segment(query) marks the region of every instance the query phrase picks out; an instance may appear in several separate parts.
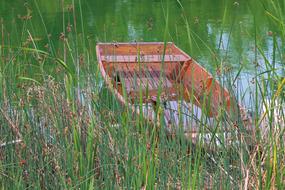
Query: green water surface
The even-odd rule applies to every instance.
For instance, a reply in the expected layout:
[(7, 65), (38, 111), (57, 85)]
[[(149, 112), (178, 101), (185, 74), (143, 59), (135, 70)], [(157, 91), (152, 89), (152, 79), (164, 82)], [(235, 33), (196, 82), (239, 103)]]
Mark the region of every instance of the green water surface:
[[(76, 34), (84, 38), (85, 43), (94, 44), (102, 42), (165, 41), (172, 41), (214, 74), (221, 65), (227, 65), (238, 71), (242, 64), (243, 73), (250, 73), (256, 70), (256, 62), (260, 65), (264, 65), (264, 59), (257, 50), (256, 45), (261, 48), (265, 57), (270, 61), (281, 65), (284, 61), (284, 35), (274, 20), (274, 9), (270, 10), (266, 7), (269, 1), (245, 0), (234, 1), (230, 0), (168, 0), (83, 0), (79, 1), (63, 0), (48, 1), (44, 0), (25, 1), (19, 0), (8, 1), (2, 0), (0, 4), (0, 16), (6, 32), (11, 33), (11, 43), (22, 40), (28, 34), (21, 34), (23, 28), (27, 28), (36, 38), (40, 39), (38, 43), (41, 49), (48, 42), (47, 35), (52, 40), (53, 46), (57, 47), (61, 33), (67, 32), (68, 26), (73, 32), (76, 27)], [(20, 18), (26, 15), (32, 16), (27, 22)], [(284, 8), (284, 2), (280, 1), (280, 9)], [(278, 50), (278, 55), (273, 57), (273, 52)], [(279, 47), (274, 49), (274, 43)], [(71, 8), (74, 2), (75, 7)]]

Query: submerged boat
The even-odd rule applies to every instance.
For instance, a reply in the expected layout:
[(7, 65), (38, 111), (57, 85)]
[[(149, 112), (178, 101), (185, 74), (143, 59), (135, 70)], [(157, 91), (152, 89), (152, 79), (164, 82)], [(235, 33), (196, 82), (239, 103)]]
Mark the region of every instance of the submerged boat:
[[(171, 134), (182, 128), (187, 137), (191, 137), (194, 141), (203, 128), (203, 134), (211, 134), (220, 132), (225, 133), (230, 129), (226, 126), (235, 124), (239, 119), (246, 130), (251, 124), (251, 120), (244, 110), (230, 94), (226, 88), (222, 87), (217, 80), (192, 58), (180, 49), (174, 43), (152, 42), (137, 42), (135, 43), (98, 43), (96, 49), (99, 66), (102, 75), (109, 89), (116, 97), (122, 105), (127, 106), (132, 109), (134, 113), (143, 115), (145, 119), (154, 122), (158, 120), (164, 125), (167, 131)], [(217, 117), (226, 117), (224, 124), (217, 121)], [(204, 137), (209, 140), (212, 137)], [(219, 128), (216, 126), (225, 126)]]

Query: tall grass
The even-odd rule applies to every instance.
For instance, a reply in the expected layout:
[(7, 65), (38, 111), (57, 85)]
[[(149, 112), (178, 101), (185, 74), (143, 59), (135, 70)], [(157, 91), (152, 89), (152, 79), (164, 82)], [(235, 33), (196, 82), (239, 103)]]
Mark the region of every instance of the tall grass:
[[(284, 61), (278, 62), (284, 58), (284, 7), (276, 1), (261, 1), (270, 23), (277, 28), (272, 37), (274, 44), (272, 62), (268, 60), (261, 46), (257, 32), (248, 34), (255, 38), (256, 63), (260, 62), (253, 76), (253, 84), (243, 87), (239, 80), (244, 67), (237, 72), (229, 72), (223, 64), (227, 57), (220, 49), (216, 50), (205, 42), (192, 30), (182, 3), (178, 1), (183, 13), (190, 50), (201, 44), (216, 56), (215, 63), (223, 75), (215, 77), (229, 89), (239, 102), (243, 102), (244, 93), (250, 91), (250, 102), (248, 106), (252, 111), (255, 136), (246, 136), (241, 121), (235, 126), (235, 120), (226, 121), (222, 115), (216, 120), (216, 127), (211, 134), (211, 146), (220, 148), (209, 149), (203, 140), (204, 127), (201, 127), (201, 135), (195, 145), (185, 138), (183, 131), (177, 133), (171, 140), (163, 128), (164, 124), (159, 117), (155, 124), (144, 120), (141, 116), (134, 116), (129, 108), (119, 104), (116, 98), (104, 85), (98, 67), (95, 53), (95, 41), (88, 38), (85, 33), (81, 6), (74, 2), (68, 8), (62, 2), (63, 16), (63, 32), (54, 42), (48, 34), (43, 15), (35, 0), (36, 12), (41, 21), (45, 44), (37, 41), (35, 27), (29, 15), (23, 18), (23, 26), (20, 32), (14, 28), (9, 32), (3, 19), (0, 23), (1, 34), (0, 63), (0, 189), (7, 189), (162, 189), (255, 189), (284, 189), (285, 180), (284, 109)], [(229, 146), (224, 138), (218, 134), (219, 127), (225, 127), (225, 122), (237, 139)], [(165, 12), (166, 24), (164, 42), (169, 39), (168, 22), (168, 8)], [(221, 28), (226, 21), (229, 5), (226, 3)], [(157, 112), (164, 107), (159, 104)], [(219, 143), (213, 138), (218, 135)], [(58, 49), (55, 44), (59, 40)], [(68, 17), (69, 25), (65, 22)], [(254, 28), (259, 27), (256, 22)], [(18, 38), (11, 39), (11, 35)], [(206, 121), (207, 116), (201, 118)], [(249, 137), (251, 144), (247, 144)], [(254, 7), (251, 12), (254, 16)], [(281, 38), (281, 44), (277, 39)]]

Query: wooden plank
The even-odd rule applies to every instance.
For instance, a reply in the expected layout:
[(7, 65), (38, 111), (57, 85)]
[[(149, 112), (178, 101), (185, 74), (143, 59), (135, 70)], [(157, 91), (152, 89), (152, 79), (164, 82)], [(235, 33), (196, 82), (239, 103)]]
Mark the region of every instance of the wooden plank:
[[(134, 63), (138, 63), (139, 61), (143, 63), (150, 63), (157, 62), (161, 63), (163, 58), (163, 56), (161, 55), (152, 55), (154, 54), (146, 55), (141, 55), (139, 58), (138, 55), (124, 55), (116, 54), (112, 54), (110, 55), (105, 55), (102, 57), (102, 61), (111, 62), (125, 62)], [(179, 54), (174, 55), (166, 54), (164, 58), (164, 62), (176, 62), (187, 61), (187, 57), (183, 56), (185, 55)]]
[[(112, 54), (116, 53), (118, 56), (118, 54), (131, 55), (137, 55), (139, 50), (141, 53), (142, 54), (146, 55), (149, 54), (162, 54), (164, 50), (164, 44), (158, 43), (157, 44), (153, 43), (147, 44), (137, 43), (127, 44), (118, 43), (114, 44), (98, 44), (100, 53), (101, 55)], [(166, 54), (175, 54), (180, 53), (180, 51), (174, 44), (170, 43), (168, 43), (166, 47)]]
[(149, 83), (148, 85), (148, 81), (145, 71), (146, 73), (146, 68), (144, 67), (142, 67), (139, 72), (140, 72), (141, 79), (145, 87), (146, 88), (150, 88)]
[[(149, 63), (141, 63), (141, 65), (137, 64), (139, 63), (127, 62), (115, 62), (117, 63), (108, 62), (104, 61), (103, 64), (104, 68), (107, 68), (116, 67), (116, 70), (119, 71), (125, 69), (126, 71), (126, 65), (128, 65), (129, 69), (129, 71), (133, 71), (133, 70), (141, 68), (143, 70), (149, 70), (151, 66), (155, 71), (160, 71), (161, 69), (161, 63), (157, 62)], [(176, 66), (179, 62), (165, 62), (164, 65), (165, 65), (164, 69), (165, 73), (165, 75), (169, 75), (170, 73)]]
[(131, 91), (129, 93), (132, 91), (137, 90), (138, 86), (137, 88), (138, 85), (137, 84), (137, 76), (132, 72), (134, 71), (130, 72), (131, 70), (126, 63), (127, 72), (128, 78), (129, 76), (129, 80), (131, 83)]
[(126, 71), (122, 71), (119, 73), (121, 73), (123, 77), (122, 76), (122, 80), (124, 80), (126, 91), (127, 93), (131, 91), (132, 90), (131, 87), (131, 83), (129, 79), (129, 78), (125, 72)]
[(154, 89), (158, 89), (159, 85), (159, 80), (156, 76), (155, 71), (151, 65), (149, 68), (149, 71), (150, 76), (149, 80), (151, 80), (153, 82), (154, 88)]
[[(161, 87), (164, 88), (168, 88), (172, 86), (172, 84), (168, 79), (166, 76), (162, 76), (161, 79), (162, 79), (161, 83)], [(154, 75), (156, 79), (157, 77), (157, 81), (161, 81), (160, 80), (160, 71), (156, 70), (153, 70), (153, 77)], [(158, 84), (157, 88), (159, 87), (160, 83), (158, 82)]]
[(149, 89), (153, 90), (151, 89), (156, 89), (156, 85), (154, 80), (152, 79), (151, 72), (149, 69), (149, 68), (144, 72), (146, 79), (147, 77), (147, 81), (149, 88)]
[(142, 78), (142, 72), (141, 72), (138, 70), (134, 70), (134, 73), (137, 75), (138, 79), (137, 77), (138, 81), (137, 79), (138, 83), (138, 87), (141, 88), (139, 87), (143, 88), (140, 90), (145, 90), (147, 85), (146, 84)]

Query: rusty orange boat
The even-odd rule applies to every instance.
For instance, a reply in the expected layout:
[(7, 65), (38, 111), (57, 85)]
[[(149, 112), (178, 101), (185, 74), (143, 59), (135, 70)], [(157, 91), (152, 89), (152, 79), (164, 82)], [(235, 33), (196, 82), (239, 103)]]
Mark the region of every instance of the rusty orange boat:
[[(250, 125), (250, 118), (231, 96), (227, 89), (222, 87), (217, 80), (193, 59), (179, 48), (173, 43), (153, 42), (139, 42), (137, 43), (98, 43), (96, 47), (98, 61), (101, 73), (108, 87), (122, 104), (129, 107), (136, 113), (142, 113), (147, 120), (154, 121), (157, 116), (157, 104), (161, 105), (161, 110), (160, 114), (165, 119), (162, 119), (167, 131), (172, 133), (177, 129), (182, 126), (187, 135), (195, 138), (204, 125), (204, 131), (211, 131), (215, 125), (215, 120), (221, 113), (230, 117), (234, 115), (242, 115), (243, 124)], [(204, 116), (207, 118), (202, 121)], [(227, 130), (224, 127), (223, 131)]]

